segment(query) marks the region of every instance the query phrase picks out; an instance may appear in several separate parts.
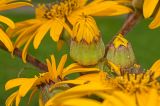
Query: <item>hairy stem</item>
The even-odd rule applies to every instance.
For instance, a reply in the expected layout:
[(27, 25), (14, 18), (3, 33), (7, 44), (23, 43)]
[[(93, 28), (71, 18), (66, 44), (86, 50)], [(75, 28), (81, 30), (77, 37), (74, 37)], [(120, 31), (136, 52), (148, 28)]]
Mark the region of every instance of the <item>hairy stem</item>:
[[(39, 70), (40, 68), (40, 71), (44, 72), (48, 70), (47, 67), (47, 65), (42, 62), (34, 57), (28, 54), (26, 58), (26, 61), (32, 65), (38, 68)], [(13, 56), (14, 55), (20, 58), (21, 60), (22, 58), (22, 51), (17, 48), (15, 48), (13, 52)], [(3, 44), (0, 44), (0, 48), (3, 50), (7, 51), (8, 53), (8, 51), (4, 46)]]

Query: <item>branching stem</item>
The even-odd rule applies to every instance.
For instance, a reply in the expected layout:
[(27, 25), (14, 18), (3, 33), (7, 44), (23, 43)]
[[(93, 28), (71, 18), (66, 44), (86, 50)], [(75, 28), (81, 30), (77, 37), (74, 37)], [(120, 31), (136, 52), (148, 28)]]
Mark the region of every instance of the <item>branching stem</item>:
[[(44, 72), (48, 70), (47, 67), (48, 66), (36, 58), (28, 54), (26, 58), (26, 61), (32, 65), (36, 67), (41, 71)], [(13, 54), (14, 55), (20, 58), (21, 60), (22, 58), (22, 51), (17, 48), (15, 48)], [(0, 48), (3, 50), (7, 51), (8, 53), (8, 50), (3, 46), (5, 45), (0, 44)]]

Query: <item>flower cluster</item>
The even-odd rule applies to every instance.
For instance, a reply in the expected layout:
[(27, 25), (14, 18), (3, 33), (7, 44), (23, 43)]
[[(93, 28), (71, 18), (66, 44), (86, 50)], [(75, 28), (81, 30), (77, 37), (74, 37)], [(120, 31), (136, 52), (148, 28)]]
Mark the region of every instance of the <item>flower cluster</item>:
[[(16, 87), (18, 90), (11, 94), (6, 100), (5, 106), (10, 106), (14, 105), (19, 106), (21, 99), (27, 95), (31, 91), (28, 103), (30, 103), (34, 94), (38, 91), (39, 97), (39, 106), (91, 106), (89, 105), (98, 106), (159, 106), (160, 94), (160, 84), (159, 80), (160, 76), (160, 60), (155, 62), (150, 69), (145, 70), (138, 64), (131, 44), (125, 37), (127, 33), (140, 17), (149, 18), (154, 18), (149, 26), (151, 30), (160, 26), (160, 0), (56, 0), (49, 3), (41, 3), (39, 0), (37, 5), (31, 0), (0, 0), (0, 11), (3, 11), (20, 7), (28, 6), (28, 8), (34, 8), (34, 18), (15, 23), (10, 19), (4, 16), (0, 15), (0, 21), (8, 26), (5, 31), (5, 28), (0, 27), (0, 47), (15, 55), (20, 56), (24, 63), (29, 62), (38, 67), (38, 66), (42, 65), (44, 72), (34, 76), (33, 78), (18, 78), (9, 80), (5, 86), (5, 90), (9, 90)], [(35, 49), (38, 49), (45, 35), (50, 35), (51, 39), (57, 43), (59, 50), (65, 42), (69, 47), (69, 55), (74, 62), (69, 65), (65, 66), (67, 59), (67, 54), (63, 55), (58, 65), (56, 65), (56, 60), (54, 55), (50, 55), (51, 59), (46, 59), (46, 63), (45, 65), (28, 54), (28, 48), (32, 42)], [(107, 45), (107, 47), (103, 41), (103, 34), (97, 25), (95, 17), (118, 16), (120, 15), (126, 15), (128, 17), (121, 29)], [(78, 76), (74, 78), (69, 77), (76, 73)], [(23, 47), (22, 52), (16, 52)]]

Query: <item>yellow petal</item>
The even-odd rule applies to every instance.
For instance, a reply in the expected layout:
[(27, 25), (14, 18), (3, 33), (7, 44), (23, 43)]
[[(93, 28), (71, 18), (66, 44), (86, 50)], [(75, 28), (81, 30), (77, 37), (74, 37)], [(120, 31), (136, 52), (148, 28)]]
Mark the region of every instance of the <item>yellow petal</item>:
[(114, 4), (119, 4), (117, 2), (113, 1), (102, 1), (104, 2), (94, 3), (95, 4), (90, 3), (90, 5), (85, 6), (83, 10), (84, 14), (87, 15), (94, 15), (92, 14), (97, 13), (107, 9), (108, 8), (112, 8), (112, 6), (116, 5)]
[(20, 106), (19, 105), (21, 99), (21, 96), (18, 94), (16, 97), (16, 106)]
[(154, 73), (153, 75), (153, 79), (154, 77), (155, 79), (160, 76), (160, 60), (157, 60), (152, 66), (149, 71), (152, 73)]
[(159, 1), (160, 0), (144, 0), (143, 9), (143, 13), (145, 18), (149, 18), (153, 13)]
[(8, 18), (1, 15), (0, 16), (0, 22), (2, 22), (6, 24), (11, 28), (13, 28), (11, 29), (15, 28), (15, 26), (13, 22), (13, 21)]
[(34, 48), (37, 49), (39, 46), (41, 42), (41, 41), (50, 28), (51, 26), (51, 24), (49, 24), (53, 21), (49, 21), (47, 22), (40, 27), (37, 31), (36, 35), (35, 36), (33, 44), (34, 44)]
[(56, 87), (64, 84), (68, 84), (81, 85), (86, 83), (88, 81), (84, 80), (79, 80), (75, 79), (77, 80), (72, 80), (62, 81), (55, 84), (53, 86), (51, 89), (51, 90)]
[(59, 39), (63, 29), (63, 25), (58, 21), (62, 21), (60, 20), (55, 20), (51, 23), (52, 25), (51, 24), (50, 36), (51, 36), (53, 40), (57, 42)]
[(27, 80), (20, 86), (19, 91), (19, 95), (23, 97), (23, 96), (27, 95), (26, 94), (31, 88), (35, 82), (36, 80), (36, 78), (31, 78)]
[(3, 31), (0, 27), (0, 41), (2, 41), (2, 42), (7, 48), (10, 52), (12, 52), (14, 48), (13, 47), (12, 43), (9, 38)]
[(120, 5), (112, 5), (112, 9), (111, 7), (108, 7), (108, 8), (104, 10), (93, 14), (93, 16), (114, 16), (121, 15), (129, 13), (133, 11), (131, 8)]
[(49, 72), (52, 73), (52, 66), (49, 60), (50, 59), (46, 59), (46, 61), (48, 69)]
[(59, 40), (57, 43), (57, 49), (59, 52), (62, 48), (65, 42), (63, 40)]
[(1, 0), (0, 3), (1, 4), (6, 4), (11, 3), (16, 1), (18, 0)]
[(106, 103), (111, 103), (112, 105), (110, 106), (137, 106), (135, 101), (133, 100), (135, 99), (133, 99), (128, 95), (123, 92), (119, 91), (113, 91), (112, 94), (102, 93), (100, 92), (96, 93), (96, 94), (104, 99), (103, 104), (103, 106), (106, 106), (108, 104)]
[(150, 89), (149, 92), (146, 93), (146, 92), (137, 93), (136, 96), (138, 105), (141, 106), (145, 106), (143, 105), (148, 106), (158, 106), (158, 92), (154, 89)]
[(54, 76), (55, 79), (57, 79), (58, 75), (58, 73), (56, 69), (56, 61), (54, 55), (51, 55), (52, 68), (52, 70), (50, 74), (53, 76)]
[(83, 22), (79, 21), (79, 23), (77, 20), (77, 24), (76, 24), (74, 28), (73, 26), (73, 36), (76, 36), (76, 39), (79, 43), (83, 38), (83, 36), (86, 36), (84, 33), (85, 28), (87, 30), (85, 27), (85, 22)]
[(26, 80), (29, 80), (26, 78), (17, 78), (15, 79), (9, 80), (5, 85), (5, 90), (8, 90), (17, 86), (19, 86), (23, 84)]
[(42, 94), (40, 92), (39, 97), (39, 106), (44, 106)]
[(97, 68), (77, 68), (69, 70), (64, 70), (62, 74), (62, 79), (67, 75), (71, 74), (71, 73), (84, 72), (98, 71), (101, 71)]
[(111, 89), (111, 87), (107, 87), (100, 83), (90, 83), (88, 84), (80, 85), (69, 89), (63, 92), (59, 93), (58, 94), (54, 96), (48, 101), (47, 102), (45, 106), (50, 106), (50, 104), (63, 101), (64, 100), (68, 98), (75, 97), (81, 97), (88, 94), (94, 93), (98, 91), (104, 91), (110, 89)]
[(51, 60), (52, 70), (55, 71), (56, 71), (56, 61), (54, 55), (51, 55)]
[[(59, 106), (60, 105), (61, 106), (61, 103), (62, 105), (64, 101), (69, 99), (70, 98), (75, 98), (82, 97), (86, 95), (88, 95), (88, 93), (83, 93), (79, 92), (77, 93), (72, 95), (68, 95), (59, 99), (55, 101), (52, 101), (52, 99), (49, 99), (45, 105), (46, 106), (55, 106), (53, 105)], [(52, 98), (53, 98), (53, 97), (52, 96)]]
[(18, 95), (18, 91), (15, 92), (7, 98), (5, 105), (6, 103), (6, 106), (12, 106), (15, 100), (17, 95)]
[(28, 101), (28, 104), (30, 104), (32, 98), (37, 91), (39, 89), (35, 88), (34, 88), (31, 93)]
[[(26, 28), (29, 29), (27, 28), (35, 25), (36, 26), (37, 25), (41, 25), (41, 22), (39, 20), (33, 19), (29, 19), (31, 20), (28, 20), (20, 22), (15, 23), (15, 27), (16, 26), (14, 29), (8, 28), (6, 32), (7, 33), (9, 37), (16, 37), (14, 36), (18, 35), (26, 30)], [(37, 27), (36, 29), (38, 29)]]
[(159, 101), (158, 100), (158, 95), (159, 97), (158, 92), (156, 89), (151, 89), (150, 92), (147, 97), (148, 97), (148, 102), (146, 106), (158, 106)]
[(33, 26), (26, 28), (24, 28), (26, 29), (22, 31), (16, 40), (14, 46), (18, 48), (20, 48), (24, 43), (28, 41), (30, 37), (34, 34), (39, 25), (33, 25)]
[(56, 64), (54, 55), (51, 55), (51, 61), (53, 63), (50, 63), (50, 61), (47, 59), (46, 59), (48, 70), (51, 76), (52, 76), (52, 80), (53, 80), (57, 79), (58, 75), (57, 76)]
[(64, 55), (63, 55), (61, 59), (57, 69), (58, 75), (60, 75), (60, 77), (63, 71), (64, 66), (67, 59), (67, 54), (66, 54)]
[(0, 7), (0, 11), (2, 11), (16, 8), (24, 6), (34, 6), (32, 4), (25, 2), (17, 2), (13, 3), (10, 3), (5, 5), (1, 5)]
[(120, 67), (115, 65), (115, 64), (110, 61), (108, 61), (109, 66), (110, 64), (111, 70), (115, 71), (117, 75), (121, 75), (120, 71)]
[[(29, 33), (31, 32), (27, 31), (27, 33), (24, 32), (21, 33), (18, 37), (15, 42), (14, 47), (19, 48), (26, 43), (31, 36)], [(27, 34), (27, 37), (26, 35)]]
[[(87, 74), (79, 77), (75, 79), (78, 80), (84, 80), (92, 82), (102, 81), (101, 80), (102, 77), (100, 73), (102, 72), (99, 73)], [(104, 74), (106, 74), (105, 72)]]
[(128, 41), (124, 38), (122, 34), (118, 34), (120, 35), (117, 35), (113, 42), (115, 48), (118, 48), (119, 46), (123, 46), (127, 47), (128, 43)]
[(65, 68), (65, 70), (69, 70), (77, 68), (81, 68), (82, 66), (77, 63), (73, 63), (71, 64)]
[(52, 72), (52, 66), (49, 60), (50, 59), (46, 59), (48, 70), (51, 74)]
[(156, 28), (160, 26), (160, 9), (159, 7), (158, 13), (156, 15), (154, 19), (149, 26), (150, 29), (152, 29)]
[(60, 97), (64, 97), (70, 94), (71, 95), (77, 92), (85, 93), (85, 92), (89, 94), (92, 92), (92, 93), (98, 91), (104, 91), (112, 88), (108, 86), (107, 88), (105, 85), (104, 85), (100, 83), (93, 83), (95, 82), (87, 84), (77, 86), (69, 89), (61, 93), (60, 93), (54, 97), (55, 99), (55, 100), (59, 98)]
[(22, 52), (22, 59), (25, 64), (26, 62), (27, 53), (29, 46), (29, 45), (33, 39), (34, 35), (34, 33), (28, 40), (24, 47), (24, 48)]
[(102, 106), (102, 104), (101, 103), (97, 101), (92, 99), (82, 98), (72, 98), (74, 99), (69, 99), (64, 101), (62, 104), (62, 105), (67, 106)]

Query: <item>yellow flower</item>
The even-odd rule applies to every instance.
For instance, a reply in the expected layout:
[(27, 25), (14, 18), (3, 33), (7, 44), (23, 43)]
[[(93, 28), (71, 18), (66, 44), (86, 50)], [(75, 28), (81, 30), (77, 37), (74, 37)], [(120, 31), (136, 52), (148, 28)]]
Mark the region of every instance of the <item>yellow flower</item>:
[[(99, 73), (86, 74), (86, 75), (81, 76), (76, 79), (72, 80), (72, 82), (78, 86), (75, 86), (62, 92), (58, 93), (55, 95), (50, 99), (46, 102), (45, 106), (64, 106), (62, 105), (66, 106), (65, 103), (65, 101), (71, 100), (73, 104), (70, 105), (77, 106), (82, 106), (84, 105), (79, 105), (82, 103), (76, 105), (76, 102), (72, 101), (72, 98), (74, 101), (74, 98), (82, 98), (86, 96), (89, 96), (97, 92), (102, 91), (112, 91), (114, 84), (113, 82), (112, 85), (112, 86), (106, 84), (106, 80), (105, 82), (107, 76), (105, 72), (100, 71)], [(61, 82), (57, 82), (59, 83), (55, 84), (55, 87), (60, 85), (63, 84), (70, 83), (70, 80), (69, 82), (67, 81), (63, 81)], [(85, 99), (87, 100), (86, 97)], [(84, 104), (83, 102), (82, 104)], [(89, 101), (89, 98), (88, 99)]]
[[(30, 91), (28, 90), (32, 90), (31, 96), (30, 99), (37, 90), (40, 89), (42, 90), (45, 89), (49, 91), (49, 87), (54, 84), (63, 80), (64, 80), (64, 77), (72, 73), (83, 72), (96, 71), (100, 71), (96, 68), (85, 68), (75, 63), (72, 64), (65, 68), (64, 67), (67, 57), (67, 55), (64, 55), (61, 59), (59, 64), (57, 68), (56, 67), (56, 62), (53, 54), (51, 57), (51, 62), (47, 59), (48, 72), (40, 74), (38, 77), (36, 76), (33, 78), (21, 78), (13, 79), (7, 82), (5, 86), (5, 89), (8, 90), (15, 87), (19, 86), (19, 87), (18, 91), (14, 92), (6, 101), (6, 106), (12, 106), (13, 102), (16, 101), (16, 106), (18, 106), (20, 102), (21, 97), (23, 97)], [(41, 102), (39, 103), (42, 103), (41, 99), (42, 95), (41, 94), (39, 99)], [(69, 82), (72, 83), (72, 82), (73, 81)], [(74, 85), (74, 82), (73, 83)]]
[[(31, 4), (24, 2), (17, 2), (17, 0), (1, 0), (0, 3), (0, 11), (9, 10), (10, 9), (17, 8), (23, 6), (30, 6)], [(12, 43), (9, 38), (7, 34), (0, 28), (0, 41), (4, 42), (3, 43), (7, 48), (10, 52), (13, 51), (13, 47)], [(13, 22), (11, 20), (4, 16), (0, 15), (0, 22), (2, 22), (9, 26), (9, 27), (13, 29), (14, 27), (15, 29), (15, 26)]]
[[(142, 73), (131, 74), (127, 73), (122, 76), (117, 76), (113, 78), (109, 77), (108, 75), (103, 72), (98, 73), (94, 74), (88, 74), (80, 77), (74, 80), (75, 81), (87, 81), (83, 84), (81, 84), (71, 88), (65, 91), (58, 93), (49, 100), (45, 105), (46, 106), (65, 106), (65, 101), (70, 100), (73, 106), (80, 106), (78, 105), (74, 105), (77, 103), (71, 100), (77, 98), (84, 98), (84, 96), (87, 101), (94, 99), (88, 97), (92, 95), (96, 95), (101, 98), (103, 99), (103, 103), (98, 105), (107, 106), (127, 106), (125, 105), (134, 106), (159, 106), (160, 95), (159, 92), (160, 85), (158, 81), (157, 80), (158, 77), (160, 77), (160, 60), (156, 61), (149, 71)], [(66, 81), (57, 83), (58, 84), (64, 84), (68, 82)]]
[(148, 18), (152, 16), (155, 16), (154, 19), (149, 26), (149, 28), (153, 29), (159, 27), (160, 25), (160, 18), (159, 20), (160, 14), (160, 7), (159, 0), (144, 0), (143, 9), (143, 13), (145, 18)]
[[(110, 93), (103, 94), (103, 95), (105, 99), (104, 103), (107, 104), (107, 103), (111, 103), (112, 105), (110, 106), (116, 106), (116, 103), (122, 104), (119, 106), (127, 106), (125, 105), (134, 106), (158, 106), (160, 105), (158, 101), (160, 100), (160, 96), (159, 91), (160, 85), (157, 79), (158, 78), (160, 77), (160, 60), (157, 60), (147, 72), (139, 73), (133, 74), (135, 73), (130, 74), (126, 72), (126, 74), (118, 76), (114, 78), (109, 79), (107, 84), (115, 82), (114, 83), (115, 87), (114, 85), (113, 93), (110, 94)], [(118, 93), (115, 95), (114, 91)], [(125, 99), (129, 98), (128, 99), (128, 100)], [(118, 102), (122, 101), (121, 102), (121, 103)]]
[[(96, 16), (110, 16), (123, 14), (131, 12), (131, 9), (122, 5), (118, 4), (122, 2), (113, 1), (109, 1), (95, 0), (91, 2), (88, 3), (87, 0), (64, 0), (48, 5), (43, 5), (45, 4), (40, 5), (35, 9), (36, 17), (35, 19), (32, 19), (16, 23), (16, 27), (14, 30), (8, 29), (8, 34), (13, 37), (17, 35), (18, 35), (18, 37), (14, 45), (14, 46), (18, 48), (25, 44), (23, 51), (23, 56), (24, 60), (26, 57), (26, 53), (31, 42), (33, 39), (33, 45), (36, 50), (39, 46), (43, 38), (46, 34), (49, 30), (50, 31), (50, 35), (53, 40), (55, 41), (59, 41), (61, 35), (64, 28), (68, 31), (72, 38), (74, 38), (78, 41), (80, 41), (84, 40), (89, 43), (94, 40), (97, 40), (100, 35), (99, 30), (97, 26), (95, 20), (89, 15)], [(73, 27), (73, 31), (72, 33), (72, 28), (70, 27)]]

